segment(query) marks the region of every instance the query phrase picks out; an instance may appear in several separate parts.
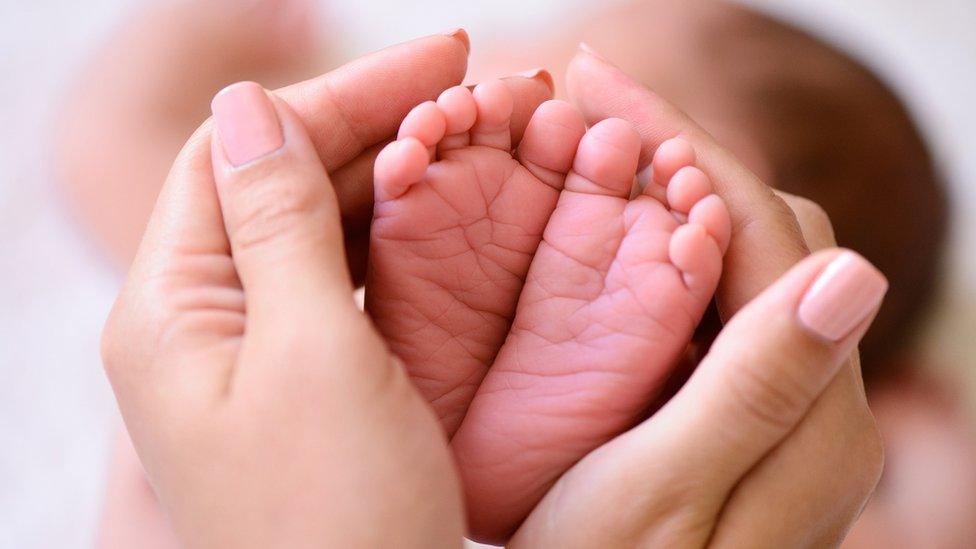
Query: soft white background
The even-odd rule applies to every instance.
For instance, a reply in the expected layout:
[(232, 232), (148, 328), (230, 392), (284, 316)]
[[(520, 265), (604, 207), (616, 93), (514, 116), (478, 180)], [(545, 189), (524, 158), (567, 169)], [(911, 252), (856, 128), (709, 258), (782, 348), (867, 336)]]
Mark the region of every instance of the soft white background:
[[(49, 170), (48, 145), (57, 109), (80, 62), (122, 13), (142, 3), (130, 0), (0, 0), (0, 231), (0, 548), (86, 547), (91, 544), (101, 496), (110, 435), (117, 419), (111, 394), (101, 372), (98, 357), (99, 331), (119, 280), (87, 245), (60, 201), (57, 184)], [(929, 346), (937, 362), (956, 374), (974, 365), (972, 329), (976, 300), (976, 156), (971, 150), (976, 138), (976, 39), (973, 32), (976, 4), (972, 0), (751, 0), (752, 4), (775, 11), (821, 33), (860, 54), (901, 90), (919, 117), (952, 183), (956, 207), (953, 253), (945, 303), (935, 322)], [(597, 2), (545, 0), (504, 0), (482, 1), (428, 0), (390, 1), (337, 2), (330, 31), (339, 35), (343, 58), (420, 34), (464, 25), (477, 41), (487, 41), (512, 25), (558, 24), (583, 15), (585, 7)]]

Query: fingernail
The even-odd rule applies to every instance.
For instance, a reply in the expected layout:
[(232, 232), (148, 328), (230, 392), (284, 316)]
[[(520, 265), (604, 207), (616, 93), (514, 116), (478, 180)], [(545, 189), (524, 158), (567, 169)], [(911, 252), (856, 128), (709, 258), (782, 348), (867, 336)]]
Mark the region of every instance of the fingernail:
[(262, 86), (253, 82), (240, 82), (229, 86), (220, 91), (213, 99), (211, 106), (217, 131), (226, 157), (236, 167), (246, 164), (280, 149), (284, 143), (284, 137), (273, 104)]
[(520, 72), (513, 75), (513, 76), (542, 81), (549, 89), (551, 93), (555, 91), (555, 85), (554, 80), (550, 72), (542, 68), (537, 68)]
[(584, 52), (602, 61), (607, 61), (607, 59), (588, 44), (584, 42), (579, 42), (579, 49)]
[(830, 341), (836, 342), (846, 337), (871, 314), (878, 308), (888, 288), (888, 281), (874, 266), (858, 254), (848, 251), (843, 253), (829, 264), (807, 291), (800, 303), (798, 313), (800, 323), (813, 333)]
[(462, 28), (456, 28), (443, 32), (441, 34), (454, 38), (462, 42), (467, 52), (470, 53), (471, 48), (469, 34)]

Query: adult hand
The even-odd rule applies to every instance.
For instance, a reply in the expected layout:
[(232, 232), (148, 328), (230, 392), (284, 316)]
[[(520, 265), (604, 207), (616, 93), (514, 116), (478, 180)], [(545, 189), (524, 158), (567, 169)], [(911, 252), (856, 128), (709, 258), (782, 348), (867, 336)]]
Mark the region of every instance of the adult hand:
[[(397, 45), (353, 61), (322, 76), (277, 90), (277, 94), (293, 108), (308, 130), (311, 141), (334, 185), (341, 213), (351, 270), (355, 281), (360, 281), (365, 271), (369, 227), (373, 207), (372, 168), (379, 151), (394, 138), (401, 121), (414, 106), (437, 97), (443, 90), (461, 83), (466, 72), (470, 42), (465, 30), (458, 29), (441, 35), (424, 38)], [(536, 107), (553, 96), (552, 77), (544, 71), (538, 71), (528, 76), (514, 76), (501, 79), (512, 91), (514, 102), (511, 130), (513, 142), (518, 142)]]
[[(856, 344), (866, 329), (886, 286), (882, 277), (858, 255), (831, 249), (807, 258), (809, 247), (792, 209), (684, 115), (589, 49), (582, 49), (568, 69), (569, 92), (591, 123), (612, 116), (632, 121), (644, 139), (641, 167), (647, 167), (656, 148), (667, 139), (680, 136), (694, 146), (698, 166), (708, 173), (731, 210), (734, 232), (716, 302), (727, 326), (688, 384), (659, 412), (638, 427), (594, 452), (566, 474), (524, 524), (512, 542), (527, 546), (622, 546), (638, 544), (748, 546), (752, 547), (821, 546), (839, 543), (875, 487), (883, 464), (880, 439), (865, 400), (857, 363)], [(838, 323), (833, 331), (809, 321), (816, 294), (834, 293), (832, 311), (820, 310)], [(830, 243), (829, 230), (819, 230), (815, 247)]]
[[(459, 544), (463, 529), (460, 493), (441, 428), (351, 298), (352, 282), (346, 267), (340, 209), (345, 213), (347, 237), (369, 222), (372, 159), (410, 107), (461, 81), (468, 45), (463, 31), (422, 39), (379, 52), (319, 78), (280, 91), (281, 99), (249, 84), (236, 85), (215, 98), (216, 131), (207, 123), (188, 141), (165, 184), (129, 277), (107, 324), (103, 340), (104, 362), (132, 439), (179, 536), (190, 546), (366, 545), (447, 546)], [(516, 98), (515, 130), (520, 133), (534, 108), (552, 93), (544, 77), (506, 79)]]

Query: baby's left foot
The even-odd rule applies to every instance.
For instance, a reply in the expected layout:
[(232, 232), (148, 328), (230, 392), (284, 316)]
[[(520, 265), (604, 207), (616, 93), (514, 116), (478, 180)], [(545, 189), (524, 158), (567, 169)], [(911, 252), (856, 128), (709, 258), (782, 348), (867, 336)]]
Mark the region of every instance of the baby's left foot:
[(637, 132), (625, 121), (610, 119), (593, 126), (581, 141), (565, 185), (529, 271), (510, 334), (480, 388), (452, 442), (467, 495), (470, 524), (473, 534), (489, 541), (503, 541), (566, 470), (585, 455), (632, 425), (661, 389), (689, 341), (716, 288), (731, 230), (725, 202), (713, 194), (708, 176), (694, 166), (694, 151), (686, 142), (674, 140), (661, 145), (653, 161), (655, 180), (634, 200), (629, 199), (641, 145)]

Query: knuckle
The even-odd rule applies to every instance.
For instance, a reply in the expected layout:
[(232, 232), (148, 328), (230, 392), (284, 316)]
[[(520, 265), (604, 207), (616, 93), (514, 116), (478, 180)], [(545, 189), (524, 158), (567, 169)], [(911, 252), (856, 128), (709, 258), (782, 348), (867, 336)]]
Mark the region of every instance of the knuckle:
[(125, 338), (121, 335), (123, 323), (118, 318), (120, 314), (116, 307), (111, 311), (102, 332), (100, 343), (100, 350), (103, 367), (107, 375), (111, 378), (117, 373), (123, 354), (123, 347), (121, 343)]
[(782, 193), (781, 197), (789, 207), (796, 219), (806, 240), (812, 243), (815, 248), (827, 247), (835, 240), (833, 225), (827, 212), (816, 202), (804, 197)]
[(808, 225), (812, 228), (822, 232), (828, 231), (832, 232), (832, 223), (828, 214), (819, 204), (809, 199), (802, 197), (795, 197), (795, 202), (792, 206), (797, 216), (800, 220), (801, 224)]
[(283, 184), (275, 184), (270, 181), (265, 180), (255, 182), (240, 190), (236, 206), (236, 213), (231, 236), (235, 246), (241, 250), (259, 247), (270, 241), (275, 241), (283, 235), (290, 235), (307, 227), (309, 218), (313, 216), (321, 204), (322, 196), (313, 185), (295, 183)]
[(791, 369), (784, 364), (759, 360), (749, 360), (737, 368), (731, 368), (732, 375), (729, 376), (728, 387), (736, 399), (743, 415), (749, 420), (777, 431), (791, 430), (803, 415), (813, 398), (809, 389), (791, 374)]
[(101, 334), (100, 349), (103, 369), (110, 380), (116, 378), (122, 373), (129, 370), (128, 366), (133, 360), (134, 349), (139, 343), (139, 335), (143, 330), (143, 319), (133, 311), (131, 305), (124, 297), (120, 297), (114, 305), (107, 318)]

